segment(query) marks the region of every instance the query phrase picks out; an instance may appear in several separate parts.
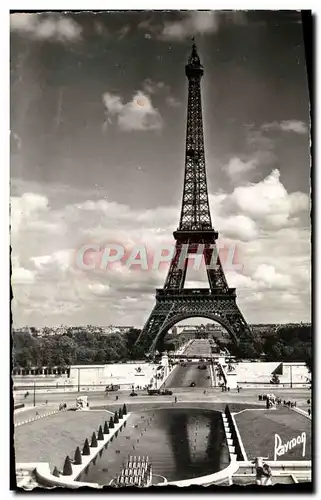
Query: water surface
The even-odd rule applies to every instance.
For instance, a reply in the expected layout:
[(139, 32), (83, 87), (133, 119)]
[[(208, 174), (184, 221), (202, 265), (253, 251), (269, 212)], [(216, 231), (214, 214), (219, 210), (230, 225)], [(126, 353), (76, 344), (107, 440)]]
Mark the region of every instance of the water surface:
[(91, 464), (87, 472), (82, 473), (78, 480), (86, 482), (93, 482), (101, 484), (107, 484), (119, 474), (128, 456), (148, 456), (153, 468), (153, 475), (162, 476), (169, 481), (175, 481), (192, 478), (217, 472), (227, 466), (229, 462), (229, 458), (221, 416), (220, 412), (200, 409), (162, 409), (144, 411), (131, 414), (125, 427), (113, 440), (97, 459), (95, 464)]

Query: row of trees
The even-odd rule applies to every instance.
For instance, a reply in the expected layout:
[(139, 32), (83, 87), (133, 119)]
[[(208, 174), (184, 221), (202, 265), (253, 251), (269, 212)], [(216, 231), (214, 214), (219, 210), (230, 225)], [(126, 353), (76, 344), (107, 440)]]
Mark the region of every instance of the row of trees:
[(312, 370), (312, 333), (311, 326), (307, 325), (293, 325), (288, 326), (286, 325), (279, 328), (276, 336), (266, 338), (263, 347), (264, 353), (265, 351), (267, 361), (305, 361), (310, 370)]
[(69, 331), (65, 334), (52, 335), (47, 337), (34, 337), (27, 331), (23, 331), (13, 332), (13, 344), (12, 348), (13, 360), (13, 366), (18, 366), (24, 368), (35, 366), (65, 366), (77, 364), (101, 364), (136, 358), (140, 353), (135, 349), (134, 344), (140, 332), (139, 330), (132, 329), (125, 334), (119, 334), (101, 335), (96, 333), (92, 333), (82, 329), (75, 329), (75, 331)]
[[(98, 332), (93, 333), (83, 328), (69, 328), (65, 334), (53, 335), (41, 338), (30, 335), (29, 330), (13, 332), (13, 366), (19, 366), (23, 368), (34, 366), (65, 366), (77, 364), (101, 364), (136, 359), (143, 359), (145, 353), (134, 346), (141, 330), (131, 329), (126, 333), (104, 335)], [(285, 325), (280, 327), (275, 335), (262, 339), (258, 339), (261, 351), (265, 353), (265, 360), (270, 361), (305, 361), (311, 369), (312, 365), (312, 339), (311, 326), (303, 325)], [(172, 336), (167, 341), (166, 337), (159, 350), (175, 350), (189, 339), (181, 333), (178, 337)], [(257, 357), (257, 352), (252, 343), (240, 345), (239, 353), (241, 357)], [(230, 349), (232, 354), (235, 349), (231, 343)]]

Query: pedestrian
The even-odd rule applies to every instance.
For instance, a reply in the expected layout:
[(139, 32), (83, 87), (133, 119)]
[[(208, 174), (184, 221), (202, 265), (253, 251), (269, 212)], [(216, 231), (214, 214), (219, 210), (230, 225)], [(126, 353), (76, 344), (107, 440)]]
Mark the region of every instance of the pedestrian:
[(204, 390), (203, 392), (204, 396), (206, 394), (206, 390)]
[(116, 401), (118, 401), (119, 397), (120, 396), (116, 395)]
[(177, 403), (177, 396), (175, 396), (175, 403)]
[(263, 483), (264, 477), (266, 477), (266, 474), (264, 470), (264, 460), (268, 458), (269, 457), (258, 457), (251, 463), (254, 464), (255, 464), (256, 476), (256, 484), (258, 485), (262, 485)]
[(311, 414), (311, 409), (309, 407), (308, 412), (309, 417)]
[(272, 472), (270, 466), (266, 463), (263, 464), (263, 469), (265, 477), (266, 477), (265, 482), (266, 483), (261, 482), (261, 484), (265, 484), (265, 486), (270, 486), (272, 483)]

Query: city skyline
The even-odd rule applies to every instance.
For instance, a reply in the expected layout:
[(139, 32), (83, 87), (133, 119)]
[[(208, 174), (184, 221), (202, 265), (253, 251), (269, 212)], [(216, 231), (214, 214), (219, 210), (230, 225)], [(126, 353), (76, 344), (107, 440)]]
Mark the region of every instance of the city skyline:
[[(14, 325), (111, 324), (143, 326), (154, 304), (155, 287), (163, 287), (167, 268), (145, 271), (118, 266), (105, 272), (85, 272), (75, 266), (75, 254), (82, 245), (93, 243), (120, 243), (128, 248), (143, 243), (153, 250), (157, 244), (173, 243), (172, 234), (178, 224), (183, 185), (187, 92), (187, 82), (184, 69), (194, 35), (205, 72), (202, 85), (206, 164), (213, 225), (227, 246), (236, 248), (243, 267), (239, 272), (226, 269), (228, 284), (237, 288), (238, 303), (248, 323), (280, 323), (310, 321), (310, 195), (309, 104), (302, 31), (299, 12), (139, 12), (57, 15), (11, 14), (11, 200), (12, 280), (14, 299), (12, 306)], [(191, 272), (191, 286), (206, 287), (201, 275)]]

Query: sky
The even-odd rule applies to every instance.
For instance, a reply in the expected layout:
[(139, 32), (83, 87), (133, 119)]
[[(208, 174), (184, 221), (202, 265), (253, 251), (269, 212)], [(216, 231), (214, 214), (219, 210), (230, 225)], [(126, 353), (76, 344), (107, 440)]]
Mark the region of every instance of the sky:
[[(123, 245), (128, 253), (138, 245), (144, 245), (150, 257), (163, 244), (173, 244), (172, 232), (178, 227), (184, 175), (187, 86), (185, 67), (191, 48), (191, 37), (195, 37), (204, 72), (202, 90), (206, 164), (212, 221), (224, 247), (236, 249), (239, 265), (237, 269), (223, 262), (229, 285), (237, 288), (237, 302), (248, 323), (277, 323), (311, 321), (310, 233), (310, 166), (309, 101), (301, 20), (298, 12), (256, 11), (210, 11), (126, 12), (15, 14), (10, 15), (11, 47), (11, 221), (13, 316), (14, 326), (95, 325), (128, 325), (143, 326), (155, 304), (155, 289), (163, 286), (168, 268), (166, 264), (159, 269), (128, 268), (122, 261), (106, 269), (83, 270), (78, 264), (77, 257), (85, 245)], [(188, 286), (207, 287), (204, 272), (190, 271)]]

